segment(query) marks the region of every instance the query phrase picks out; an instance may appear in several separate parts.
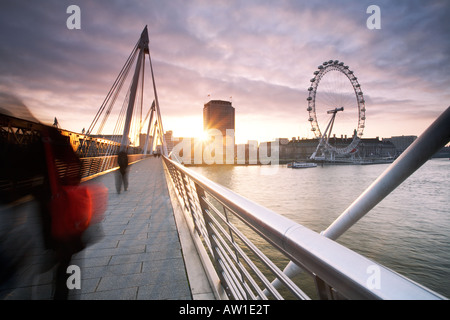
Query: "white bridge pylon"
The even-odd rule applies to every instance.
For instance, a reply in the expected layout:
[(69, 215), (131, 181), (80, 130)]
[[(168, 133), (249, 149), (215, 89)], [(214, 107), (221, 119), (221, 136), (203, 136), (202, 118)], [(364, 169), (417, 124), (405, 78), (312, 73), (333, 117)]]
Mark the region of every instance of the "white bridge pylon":
[[(164, 136), (164, 132), (158, 98), (149, 47), (149, 41), (147, 25), (142, 32), (140, 37), (114, 83), (107, 96), (87, 131), (86, 135), (92, 135), (94, 128), (97, 128), (97, 135), (102, 135), (102, 131), (124, 84), (135, 62), (134, 72), (129, 89), (127, 93), (117, 120), (115, 124), (112, 140), (120, 144), (120, 150), (125, 150), (131, 145), (130, 132), (133, 131), (135, 136), (139, 136), (143, 127), (145, 121), (150, 117), (147, 129), (147, 133), (144, 145), (139, 145), (144, 154), (155, 152), (157, 145), (161, 145), (161, 153), (167, 155), (167, 148)], [(148, 56), (149, 63), (152, 80), (154, 99), (145, 119), (142, 121), (142, 110), (144, 103), (144, 80), (146, 56)], [(112, 150), (111, 154), (117, 151)]]

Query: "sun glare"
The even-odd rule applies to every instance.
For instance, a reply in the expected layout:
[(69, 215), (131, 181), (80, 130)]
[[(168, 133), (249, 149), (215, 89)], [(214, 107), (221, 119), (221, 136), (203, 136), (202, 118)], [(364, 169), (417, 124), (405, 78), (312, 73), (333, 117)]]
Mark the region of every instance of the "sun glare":
[(204, 142), (208, 141), (209, 137), (208, 132), (206, 131), (202, 131), (200, 137), (200, 139)]

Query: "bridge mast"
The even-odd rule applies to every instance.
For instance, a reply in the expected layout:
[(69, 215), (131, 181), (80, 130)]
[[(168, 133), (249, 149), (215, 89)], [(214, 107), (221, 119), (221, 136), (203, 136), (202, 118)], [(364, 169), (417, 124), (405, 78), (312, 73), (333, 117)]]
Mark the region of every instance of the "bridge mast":
[[(164, 131), (163, 129), (158, 98), (153, 70), (152, 63), (150, 55), (150, 53), (148, 50), (149, 58), (150, 68), (152, 79), (154, 92), (156, 109), (157, 121), (158, 127), (160, 134), (160, 139), (162, 147), (162, 153), (167, 156), (168, 152), (166, 143), (164, 135)], [(154, 135), (152, 139), (153, 140), (154, 139)]]
[[(148, 150), (149, 141), (150, 131), (151, 133), (151, 128), (153, 121), (153, 116), (155, 112), (155, 100), (154, 100), (151, 107), (151, 111), (150, 119), (148, 125), (147, 134), (146, 138), (145, 143), (143, 154), (147, 154)], [(152, 142), (150, 151), (152, 152), (153, 139), (152, 138)]]
[(140, 42), (136, 50), (140, 50), (132, 82), (129, 99), (126, 117), (124, 129), (121, 144), (120, 151), (126, 150), (129, 143), (129, 134), (131, 122), (135, 101), (138, 84), (142, 63), (145, 58), (145, 53), (149, 53), (149, 46), (148, 48), (149, 41), (147, 27), (146, 25), (141, 35)]

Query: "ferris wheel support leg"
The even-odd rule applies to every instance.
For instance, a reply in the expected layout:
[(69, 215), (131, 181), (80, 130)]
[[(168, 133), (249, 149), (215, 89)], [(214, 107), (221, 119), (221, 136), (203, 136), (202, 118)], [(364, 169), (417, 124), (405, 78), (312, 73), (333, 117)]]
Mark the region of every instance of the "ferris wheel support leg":
[(323, 140), (320, 140), (316, 149), (312, 155), (310, 157), (311, 160), (315, 160), (316, 156), (317, 153), (321, 145), (321, 141)]
[(322, 147), (323, 147), (325, 139), (326, 139), (326, 144), (328, 144), (329, 138), (331, 136), (331, 132), (333, 127), (337, 111), (342, 111), (344, 110), (343, 106), (342, 108), (337, 108), (333, 110), (328, 111), (328, 113), (333, 114), (333, 115), (328, 123), (323, 135), (322, 136), (317, 147), (315, 151), (310, 157), (310, 159), (314, 160), (316, 159), (316, 155), (321, 146)]

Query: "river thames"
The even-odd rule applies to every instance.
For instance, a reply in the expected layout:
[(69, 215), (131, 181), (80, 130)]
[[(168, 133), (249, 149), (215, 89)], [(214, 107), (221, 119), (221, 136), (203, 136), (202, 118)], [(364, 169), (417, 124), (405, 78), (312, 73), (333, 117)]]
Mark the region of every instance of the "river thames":
[[(450, 296), (450, 162), (447, 158), (429, 160), (402, 184), (337, 240), (341, 244), (449, 298)], [(377, 165), (355, 165), (327, 166), (304, 169), (290, 169), (286, 165), (272, 166), (206, 166), (189, 168), (243, 196), (272, 210), (317, 232), (323, 231), (390, 165), (379, 164)]]

